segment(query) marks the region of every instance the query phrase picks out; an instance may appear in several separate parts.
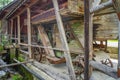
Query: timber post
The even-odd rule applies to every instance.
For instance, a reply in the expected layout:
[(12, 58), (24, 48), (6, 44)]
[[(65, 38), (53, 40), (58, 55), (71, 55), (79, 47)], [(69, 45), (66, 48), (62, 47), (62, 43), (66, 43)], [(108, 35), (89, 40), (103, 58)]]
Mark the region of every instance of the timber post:
[(118, 32), (118, 77), (120, 77), (120, 22), (119, 20)]
[(58, 27), (60, 34), (61, 39), (63, 47), (66, 51), (64, 51), (64, 53), (66, 61), (66, 65), (67, 65), (70, 78), (70, 80), (76, 80), (76, 76), (74, 70), (71, 57), (69, 49), (67, 42), (67, 41), (64, 29), (62, 20), (59, 12), (59, 8), (57, 0), (52, 0), (54, 6), (56, 18)]
[(117, 65), (118, 68), (118, 72), (117, 70), (118, 76), (119, 78), (120, 76), (120, 0), (111, 0), (113, 1), (114, 9), (115, 9), (118, 16), (119, 21), (118, 32), (118, 67)]
[(90, 15), (90, 8), (92, 8), (92, 4), (91, 6), (92, 2), (93, 1), (85, 0), (84, 1), (84, 7), (85, 5), (84, 9), (85, 13), (84, 14), (84, 26), (85, 24), (84, 29), (84, 34), (85, 44), (84, 42), (85, 48), (84, 47), (85, 55), (85, 61), (84, 76), (84, 80), (89, 80), (90, 77), (92, 73), (92, 66), (89, 65), (89, 60), (92, 60), (93, 48), (93, 15), (95, 14), (91, 13)]
[(12, 42), (13, 30), (13, 19), (9, 20), (11, 21), (11, 33), (10, 38), (11, 38), (10, 42)]
[(20, 42), (20, 16), (17, 16), (17, 20), (18, 26), (18, 45)]
[(27, 9), (27, 28), (28, 40), (28, 46), (29, 58), (33, 58), (32, 57), (31, 44), (31, 14), (29, 6)]

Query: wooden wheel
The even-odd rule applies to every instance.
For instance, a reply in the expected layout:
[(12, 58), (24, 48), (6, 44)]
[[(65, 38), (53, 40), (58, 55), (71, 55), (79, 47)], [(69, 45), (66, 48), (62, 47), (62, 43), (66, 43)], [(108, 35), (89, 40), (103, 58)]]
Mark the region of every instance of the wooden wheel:
[(102, 64), (112, 67), (113, 67), (113, 64), (111, 60), (109, 59), (104, 60), (100, 61), (102, 62)]
[(40, 48), (33, 48), (32, 52), (33, 50), (33, 57), (36, 61), (40, 62), (42, 58), (42, 49)]

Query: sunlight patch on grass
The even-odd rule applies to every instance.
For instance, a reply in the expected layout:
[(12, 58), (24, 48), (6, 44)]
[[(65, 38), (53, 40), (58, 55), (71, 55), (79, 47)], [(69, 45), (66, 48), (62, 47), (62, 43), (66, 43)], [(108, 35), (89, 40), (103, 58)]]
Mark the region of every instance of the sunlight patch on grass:
[(108, 40), (108, 42), (118, 42), (118, 40)]

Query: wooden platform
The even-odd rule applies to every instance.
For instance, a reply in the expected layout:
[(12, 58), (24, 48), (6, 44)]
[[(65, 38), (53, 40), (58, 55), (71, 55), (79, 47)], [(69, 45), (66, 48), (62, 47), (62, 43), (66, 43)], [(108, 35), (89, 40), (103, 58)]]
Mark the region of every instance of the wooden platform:
[(58, 70), (57, 66), (56, 68), (54, 64), (54, 66), (50, 65), (42, 64), (35, 61), (33, 62), (35, 63), (30, 64), (32, 63), (28, 63), (27, 66), (28, 67), (42, 77), (46, 80), (70, 80), (67, 72), (67, 68), (63, 66), (66, 66), (61, 64), (61, 67), (60, 65)]

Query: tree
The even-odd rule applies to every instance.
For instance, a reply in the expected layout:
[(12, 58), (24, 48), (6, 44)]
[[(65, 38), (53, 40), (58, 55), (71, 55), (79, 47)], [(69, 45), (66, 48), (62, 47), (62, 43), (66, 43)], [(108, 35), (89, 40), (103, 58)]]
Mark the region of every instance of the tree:
[(4, 7), (5, 6), (11, 2), (12, 1), (14, 0), (0, 0), (0, 8)]

